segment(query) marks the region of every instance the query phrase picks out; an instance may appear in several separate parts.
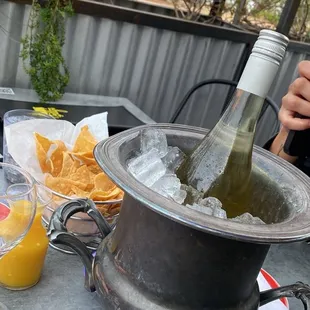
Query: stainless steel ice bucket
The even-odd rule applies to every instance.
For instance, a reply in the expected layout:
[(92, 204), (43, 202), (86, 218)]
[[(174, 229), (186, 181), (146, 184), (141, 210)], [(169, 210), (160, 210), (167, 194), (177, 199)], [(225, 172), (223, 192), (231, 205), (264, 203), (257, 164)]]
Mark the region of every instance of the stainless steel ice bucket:
[[(68, 203), (54, 213), (50, 226), (49, 235), (52, 242), (66, 244), (81, 255), (87, 270), (86, 287), (91, 290), (96, 289), (107, 309), (139, 309), (143, 310), (184, 309), (232, 309), (245, 310), (258, 309), (259, 305), (284, 296), (295, 296), (303, 301), (305, 308), (309, 307), (309, 286), (300, 283), (260, 294), (256, 280), (271, 244), (298, 241), (310, 238), (310, 179), (289, 163), (258, 147), (253, 151), (253, 166), (260, 171), (261, 177), (254, 180), (257, 193), (254, 197), (251, 206), (253, 215), (257, 215), (270, 225), (247, 225), (200, 214), (184, 206), (179, 205), (157, 194), (134, 179), (126, 170), (126, 163), (140, 148), (139, 132), (144, 126), (122, 132), (98, 144), (95, 150), (95, 158), (105, 172), (125, 193), (120, 215), (116, 228), (112, 230), (97, 212), (91, 201), (83, 199)], [(98, 248), (94, 260), (83, 244), (66, 232), (65, 223), (73, 213), (85, 211), (97, 221), (105, 238)], [(189, 153), (207, 132), (203, 129), (181, 125), (159, 124), (154, 126), (161, 129), (166, 133), (169, 145), (180, 147), (184, 151)], [(265, 200), (264, 207), (257, 208), (258, 202), (261, 198)]]

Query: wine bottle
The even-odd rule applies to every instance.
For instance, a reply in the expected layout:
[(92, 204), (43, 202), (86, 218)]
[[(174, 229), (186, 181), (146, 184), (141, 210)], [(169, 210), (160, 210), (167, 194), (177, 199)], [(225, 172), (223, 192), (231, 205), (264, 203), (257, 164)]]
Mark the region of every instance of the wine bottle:
[(256, 125), (265, 99), (276, 76), (279, 67), (285, 54), (286, 49), (289, 39), (285, 36), (272, 30), (261, 30), (258, 39), (255, 43), (250, 56), (231, 101), (219, 121), (187, 158), (176, 172), (182, 183), (189, 185), (204, 193), (204, 197), (216, 197), (221, 201), (228, 217), (235, 217), (248, 211), (252, 191), (251, 187), (252, 155)]

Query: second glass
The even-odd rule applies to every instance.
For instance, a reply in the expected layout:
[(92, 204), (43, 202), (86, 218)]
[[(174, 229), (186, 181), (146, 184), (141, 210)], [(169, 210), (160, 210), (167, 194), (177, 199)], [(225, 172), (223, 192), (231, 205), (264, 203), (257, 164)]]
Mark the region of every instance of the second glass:
[[(52, 116), (39, 112), (33, 110), (21, 109), (15, 109), (17, 110), (12, 110), (5, 113), (3, 117), (3, 162), (6, 163), (16, 165), (16, 163), (10, 154), (9, 155), (7, 144), (5, 131), (7, 127), (11, 125), (22, 121), (34, 119), (54, 119)], [(14, 174), (14, 170), (10, 169), (6, 167), (4, 170), (7, 178), (12, 182), (17, 183), (15, 182), (18, 182), (17, 176), (19, 175)]]
[[(40, 279), (42, 272), (48, 247), (49, 241), (46, 234), (46, 230), (43, 228), (42, 221), (42, 215), (44, 208), (50, 204), (52, 199), (52, 194), (44, 186), (36, 185), (36, 201), (37, 203), (36, 214), (31, 227), (23, 240), (0, 260), (0, 284), (1, 286), (11, 290), (23, 290), (31, 287), (37, 284)], [(20, 190), (21, 184), (14, 184), (8, 188), (7, 192), (9, 195), (13, 195)]]

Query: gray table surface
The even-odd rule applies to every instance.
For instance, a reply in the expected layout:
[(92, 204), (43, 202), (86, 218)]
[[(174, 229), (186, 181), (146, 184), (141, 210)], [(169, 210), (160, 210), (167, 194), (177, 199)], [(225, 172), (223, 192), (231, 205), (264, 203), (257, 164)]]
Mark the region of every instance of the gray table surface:
[[(0, 302), (3, 302), (9, 309), (28, 310), (52, 310), (56, 309), (67, 310), (86, 310), (103, 309), (95, 293), (90, 293), (85, 290), (83, 286), (83, 268), (82, 264), (77, 256), (63, 254), (50, 248), (49, 249), (41, 281), (33, 288), (23, 291), (16, 292), (7, 290), (0, 288)], [(310, 284), (310, 246), (305, 243), (297, 243), (295, 244), (289, 244), (272, 246), (268, 256), (263, 267), (282, 285), (291, 284), (297, 281), (303, 281)], [(118, 98), (68, 93), (57, 103), (70, 104), (79, 104), (84, 105), (88, 103), (102, 105), (104, 100), (104, 105), (113, 106), (123, 106), (142, 121), (146, 123), (153, 123), (155, 122), (128, 100), (124, 98)], [(38, 100), (34, 91), (14, 88), (15, 100), (32, 101), (36, 102)], [(295, 310), (302, 309), (301, 302), (290, 299), (290, 309)], [(1, 95), (0, 98), (14, 99), (9, 95)]]
[[(57, 101), (57, 104), (70, 105), (75, 105), (86, 106), (88, 105), (105, 107), (113, 107), (122, 106), (142, 122), (147, 124), (156, 122), (152, 119), (134, 104), (126, 98), (118, 97), (111, 97), (98, 95), (94, 95), (71, 93), (65, 93), (61, 99)], [(14, 95), (4, 94), (0, 94), (0, 98), (4, 99), (28, 102), (39, 102), (39, 99), (35, 91), (30, 89), (12, 88)]]
[[(83, 268), (82, 264), (77, 256), (63, 254), (50, 248), (49, 249), (41, 281), (33, 288), (23, 291), (10, 291), (0, 288), (0, 301), (4, 303), (9, 309), (28, 310), (52, 310), (56, 309), (73, 310), (85, 310), (104, 309), (100, 304), (96, 293), (90, 293), (85, 290), (83, 286)], [(295, 244), (289, 244), (272, 246), (264, 265), (264, 267), (281, 285), (292, 284), (298, 280), (310, 283), (310, 246), (305, 243), (297, 243)], [(290, 299), (290, 309), (294, 310), (303, 309), (300, 302)]]

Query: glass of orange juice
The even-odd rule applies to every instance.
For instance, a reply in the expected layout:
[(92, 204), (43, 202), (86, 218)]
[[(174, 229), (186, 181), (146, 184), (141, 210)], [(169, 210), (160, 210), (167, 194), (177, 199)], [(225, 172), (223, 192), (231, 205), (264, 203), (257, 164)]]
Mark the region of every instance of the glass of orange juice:
[[(27, 172), (20, 168), (10, 164), (0, 163), (0, 263), (23, 239), (29, 230), (31, 226), (36, 213), (37, 200), (35, 181)], [(18, 178), (18, 186), (14, 192), (7, 190), (16, 184), (16, 182), (8, 178), (4, 170), (11, 170)], [(0, 307), (3, 308), (6, 306), (1, 303), (1, 296), (0, 298)]]
[[(52, 202), (52, 195), (46, 187), (36, 184), (36, 203), (37, 201), (36, 213), (32, 225), (22, 241), (13, 249), (0, 260), (0, 285), (8, 289), (15, 290), (23, 290), (31, 287), (37, 284), (40, 279), (42, 272), (47, 251), (49, 242), (44, 228), (42, 224), (42, 214), (45, 207)], [(28, 203), (28, 201), (22, 200), (14, 200), (10, 202), (14, 209), (24, 208)], [(19, 184), (14, 184), (8, 187), (7, 192), (8, 195), (12, 195), (16, 192), (18, 192), (23, 185)]]

